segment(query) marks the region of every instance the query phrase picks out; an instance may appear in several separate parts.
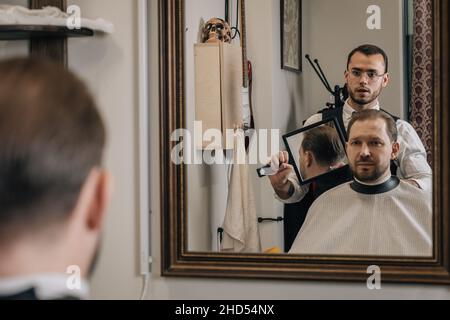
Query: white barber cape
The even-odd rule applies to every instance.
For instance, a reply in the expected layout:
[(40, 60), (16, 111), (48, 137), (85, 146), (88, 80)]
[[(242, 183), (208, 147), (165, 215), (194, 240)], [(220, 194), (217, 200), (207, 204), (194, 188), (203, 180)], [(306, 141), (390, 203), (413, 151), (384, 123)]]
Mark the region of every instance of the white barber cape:
[(417, 188), (392, 176), (389, 182), (396, 181), (395, 185), (391, 185), (390, 191), (385, 192), (378, 190), (376, 194), (363, 193), (354, 185), (371, 190), (380, 186), (366, 186), (356, 182), (349, 182), (330, 190), (322, 195), (314, 202), (309, 211), (305, 222), (297, 236), (289, 253), (298, 254), (353, 255), (361, 255), (425, 257), (432, 256), (432, 198), (430, 193)]

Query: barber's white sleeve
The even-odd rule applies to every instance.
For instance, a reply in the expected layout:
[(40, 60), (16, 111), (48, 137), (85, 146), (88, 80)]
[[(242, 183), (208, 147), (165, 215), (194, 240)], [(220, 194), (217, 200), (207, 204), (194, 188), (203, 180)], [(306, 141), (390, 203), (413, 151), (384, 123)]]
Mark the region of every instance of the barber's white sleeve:
[[(290, 198), (284, 200), (279, 197), (276, 193), (274, 194), (276, 199), (286, 204), (296, 203), (297, 202), (301, 201), (308, 192), (309, 190), (309, 185), (307, 185), (301, 186), (295, 172), (287, 179), (292, 183), (292, 184), (294, 188), (294, 192)], [(305, 122), (304, 127), (306, 127), (318, 122), (322, 121), (322, 114), (319, 113), (312, 116)]]
[(274, 194), (275, 198), (283, 203), (288, 204), (295, 203), (301, 201), (308, 192), (309, 190), (309, 185), (305, 185), (301, 186), (297, 177), (295, 173), (288, 178), (288, 179), (292, 184), (294, 188), (294, 191), (291, 197), (287, 199), (281, 199), (275, 192)]
[(306, 120), (303, 127), (306, 127), (312, 125), (321, 121), (322, 121), (322, 114), (320, 113), (316, 113), (318, 114), (315, 114)]
[(430, 192), (432, 191), (432, 170), (427, 161), (427, 154), (422, 142), (414, 128), (406, 121), (399, 120), (397, 123), (398, 132), (399, 134), (398, 141), (400, 145), (400, 151), (398, 156), (398, 160), (400, 177), (404, 179), (413, 180), (418, 183), (422, 190)]

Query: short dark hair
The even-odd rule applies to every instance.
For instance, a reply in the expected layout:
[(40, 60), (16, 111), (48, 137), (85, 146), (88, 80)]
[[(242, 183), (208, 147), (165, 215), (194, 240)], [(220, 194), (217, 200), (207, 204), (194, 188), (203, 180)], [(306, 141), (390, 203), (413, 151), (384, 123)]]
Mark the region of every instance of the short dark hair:
[(347, 65), (347, 69), (348, 71), (349, 67), (352, 57), (358, 52), (363, 54), (367, 56), (378, 55), (378, 54), (382, 55), (384, 60), (385, 66), (385, 73), (389, 72), (388, 71), (388, 63), (389, 65), (388, 57), (384, 50), (374, 45), (369, 44), (365, 44), (358, 47), (351, 51), (349, 55), (348, 56)]
[(381, 119), (385, 121), (386, 125), (386, 131), (388, 135), (391, 142), (397, 142), (398, 136), (398, 132), (397, 128), (396, 123), (392, 116), (381, 110), (369, 109), (371, 110), (363, 110), (359, 112), (355, 112), (352, 117), (349, 123), (348, 128), (348, 135), (350, 138), (350, 133), (353, 126), (355, 122), (360, 121), (372, 120)]
[(31, 58), (14, 58), (0, 62), (0, 242), (30, 228), (38, 228), (65, 221), (74, 208), (85, 180), (93, 168), (101, 164), (106, 137), (104, 125), (90, 92), (80, 79), (61, 65), (47, 61)]
[(313, 153), (317, 163), (322, 166), (329, 166), (334, 165), (345, 157), (345, 151), (336, 129), (327, 125), (323, 125), (306, 131), (304, 133), (301, 146), (304, 152), (308, 151)]

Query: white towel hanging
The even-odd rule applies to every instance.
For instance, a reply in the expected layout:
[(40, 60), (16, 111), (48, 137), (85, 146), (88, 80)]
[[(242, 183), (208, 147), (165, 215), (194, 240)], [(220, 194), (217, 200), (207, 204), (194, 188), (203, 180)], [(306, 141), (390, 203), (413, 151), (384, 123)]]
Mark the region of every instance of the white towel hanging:
[(239, 146), (239, 139), (244, 139), (242, 130), (237, 130), (235, 135), (234, 148), (234, 156), (228, 194), (227, 205), (223, 226), (224, 233), (221, 246), (223, 252), (253, 253), (257, 253), (261, 252), (261, 248), (254, 196), (249, 179), (249, 168), (248, 164), (237, 164), (238, 157), (243, 153), (246, 159), (245, 145)]

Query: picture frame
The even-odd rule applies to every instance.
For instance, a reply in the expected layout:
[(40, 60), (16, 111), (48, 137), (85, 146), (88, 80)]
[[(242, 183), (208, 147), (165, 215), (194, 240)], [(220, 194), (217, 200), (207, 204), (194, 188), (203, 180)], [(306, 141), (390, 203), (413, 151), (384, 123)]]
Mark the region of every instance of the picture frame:
[(281, 51), (281, 67), (282, 69), (299, 73), (302, 71), (302, 0), (281, 0)]

